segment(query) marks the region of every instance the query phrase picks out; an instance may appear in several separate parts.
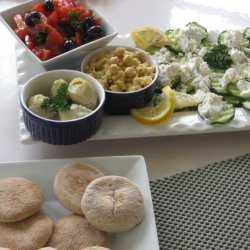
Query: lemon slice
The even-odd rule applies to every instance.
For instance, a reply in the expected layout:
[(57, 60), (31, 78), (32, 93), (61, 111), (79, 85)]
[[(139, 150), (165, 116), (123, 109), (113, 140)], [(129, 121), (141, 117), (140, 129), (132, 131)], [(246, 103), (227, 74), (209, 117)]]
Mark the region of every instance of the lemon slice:
[(168, 86), (167, 86), (162, 89), (162, 90), (165, 96), (162, 99), (156, 106), (137, 109), (132, 109), (131, 112), (132, 116), (138, 121), (144, 124), (149, 125), (155, 125), (160, 123), (167, 119), (173, 112), (175, 108), (175, 97), (172, 89)]
[(166, 35), (162, 30), (152, 27), (145, 27), (141, 28), (138, 28), (133, 30), (130, 34), (132, 39), (139, 48), (146, 50), (148, 47), (153, 46), (157, 46), (162, 47), (168, 43), (168, 39)]
[(189, 107), (193, 107), (198, 106), (198, 104), (201, 102), (196, 97), (189, 94), (184, 93), (175, 91), (173, 91), (173, 92), (175, 99), (175, 110), (177, 110)]

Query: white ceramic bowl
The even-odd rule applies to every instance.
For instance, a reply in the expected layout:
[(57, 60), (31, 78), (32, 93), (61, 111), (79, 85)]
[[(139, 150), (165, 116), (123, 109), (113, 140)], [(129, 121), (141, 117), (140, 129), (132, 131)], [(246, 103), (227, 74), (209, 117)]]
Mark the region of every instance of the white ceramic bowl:
[(24, 14), (29, 11), (33, 7), (36, 2), (42, 2), (42, 0), (31, 0), (15, 6), (6, 10), (0, 11), (0, 19), (6, 27), (16, 39), (18, 43), (25, 49), (28, 55), (33, 59), (35, 63), (42, 65), (46, 69), (72, 68), (74, 66), (79, 65), (81, 59), (83, 55), (87, 52), (98, 48), (105, 45), (111, 41), (117, 34), (117, 30), (115, 28), (102, 14), (95, 10), (92, 6), (87, 3), (87, 8), (93, 10), (95, 15), (100, 17), (102, 21), (101, 20), (101, 25), (105, 31), (105, 36), (101, 38), (96, 40), (80, 46), (74, 49), (47, 60), (45, 61), (40, 60), (24, 43), (16, 34), (14, 31), (16, 25), (13, 19), (13, 14)]
[[(103, 108), (105, 100), (105, 91), (100, 83), (92, 77), (79, 71), (69, 70), (52, 70), (35, 76), (26, 82), (22, 88), (20, 94), (20, 101), (23, 114), (24, 123), (27, 129), (34, 138), (50, 144), (59, 145), (65, 145), (74, 144), (85, 140), (92, 136), (100, 127), (103, 119)], [(91, 84), (98, 96), (99, 101), (97, 107), (92, 112), (81, 118), (65, 121), (53, 120), (44, 118), (34, 113), (28, 108), (27, 103), (30, 97), (37, 94), (47, 94), (52, 85), (53, 81), (61, 78), (69, 82), (75, 77), (79, 77), (87, 80)]]
[(150, 102), (154, 95), (155, 91), (155, 85), (159, 72), (158, 66), (156, 62), (150, 54), (140, 49), (130, 46), (118, 45), (116, 46), (105, 46), (97, 49), (91, 52), (86, 56), (83, 59), (81, 63), (81, 71), (84, 72), (84, 68), (90, 59), (101, 52), (108, 51), (113, 51), (118, 47), (122, 47), (130, 51), (137, 51), (141, 52), (145, 59), (150, 65), (155, 67), (155, 75), (150, 83), (146, 86), (140, 89), (135, 91), (125, 92), (118, 92), (107, 90), (105, 90), (106, 94), (106, 99), (105, 103), (104, 108), (105, 113), (113, 115), (118, 115), (129, 114), (131, 109), (136, 108), (141, 108), (145, 106)]

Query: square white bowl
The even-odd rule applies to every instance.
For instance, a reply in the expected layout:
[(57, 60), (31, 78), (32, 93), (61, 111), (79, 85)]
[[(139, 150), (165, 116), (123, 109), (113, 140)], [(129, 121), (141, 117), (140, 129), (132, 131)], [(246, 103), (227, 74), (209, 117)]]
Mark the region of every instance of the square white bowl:
[(13, 14), (24, 14), (32, 8), (36, 2), (42, 2), (42, 0), (30, 0), (18, 5), (0, 12), (0, 19), (6, 27), (16, 39), (17, 43), (21, 44), (25, 48), (27, 55), (31, 57), (33, 61), (48, 70), (50, 69), (69, 68), (79, 65), (82, 58), (85, 53), (98, 48), (105, 45), (111, 41), (118, 33), (115, 27), (100, 13), (87, 3), (85, 4), (81, 3), (88, 8), (93, 10), (94, 14), (101, 18), (101, 25), (105, 31), (105, 36), (101, 38), (96, 40), (80, 46), (74, 49), (47, 60), (45, 61), (40, 60), (24, 43), (16, 34), (14, 31), (16, 25), (13, 19)]
[(141, 223), (131, 230), (126, 232), (110, 234), (110, 248), (113, 250), (142, 250), (146, 249), (151, 250), (159, 250), (158, 239), (151, 194), (145, 161), (142, 156), (134, 155), (129, 156), (112, 156), (98, 157), (76, 158), (60, 159), (38, 160), (19, 162), (0, 163), (0, 174), (1, 178), (16, 176), (24, 177), (29, 179), (38, 185), (42, 190), (45, 197), (45, 201), (42, 207), (42, 211), (50, 217), (54, 221), (71, 213), (55, 198), (53, 187), (53, 182), (56, 174), (62, 166), (69, 163), (78, 162), (84, 162), (92, 165), (98, 168), (106, 175), (117, 175), (125, 177), (134, 182), (141, 191), (144, 200), (145, 210), (145, 215)]

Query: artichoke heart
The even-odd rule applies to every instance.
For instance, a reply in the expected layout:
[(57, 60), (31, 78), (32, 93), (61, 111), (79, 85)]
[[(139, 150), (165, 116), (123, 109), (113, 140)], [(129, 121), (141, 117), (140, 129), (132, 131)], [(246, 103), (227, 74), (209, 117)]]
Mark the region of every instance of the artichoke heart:
[(92, 110), (87, 108), (84, 106), (76, 104), (71, 104), (70, 109), (71, 110), (63, 111), (59, 111), (59, 114), (60, 120), (70, 120), (77, 119), (83, 117), (92, 112)]
[(58, 90), (61, 86), (63, 84), (69, 85), (68, 84), (64, 79), (59, 79), (54, 81), (50, 90), (50, 96), (53, 97), (57, 95), (58, 94)]
[(96, 106), (98, 102), (98, 98), (97, 94), (89, 82), (84, 79), (80, 78), (75, 78), (69, 83), (68, 90), (69, 96), (73, 102), (81, 105), (85, 106), (90, 109), (94, 109)]
[(57, 114), (55, 111), (43, 109), (41, 106), (44, 101), (49, 99), (49, 98), (41, 94), (36, 94), (29, 99), (28, 104), (28, 108), (33, 112), (38, 115), (47, 119), (55, 119), (55, 118)]

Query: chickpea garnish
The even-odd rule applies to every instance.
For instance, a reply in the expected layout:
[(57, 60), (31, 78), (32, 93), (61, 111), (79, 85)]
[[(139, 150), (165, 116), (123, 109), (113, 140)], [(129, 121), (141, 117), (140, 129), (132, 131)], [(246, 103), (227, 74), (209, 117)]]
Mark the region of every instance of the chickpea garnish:
[(111, 57), (109, 60), (109, 63), (112, 64), (118, 64), (119, 62), (119, 58), (117, 56), (113, 56), (115, 57)]
[(135, 76), (136, 74), (136, 72), (134, 68), (132, 67), (127, 67), (127, 69), (126, 67), (124, 72), (126, 76), (126, 77), (131, 78)]
[(115, 55), (119, 57), (123, 57), (125, 53), (125, 48), (121, 47), (119, 47), (115, 49)]
[(120, 68), (119, 67), (117, 64), (111, 64), (109, 67), (109, 71), (111, 75), (114, 75), (118, 73)]
[(127, 66), (131, 66), (133, 63), (133, 59), (131, 55), (125, 55), (123, 58), (123, 63)]

